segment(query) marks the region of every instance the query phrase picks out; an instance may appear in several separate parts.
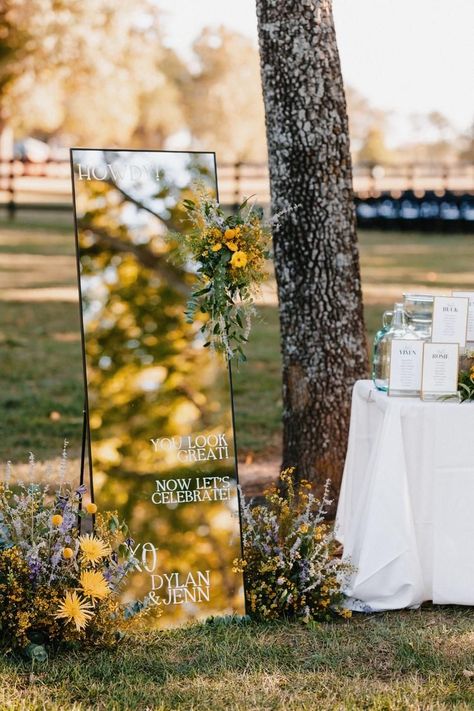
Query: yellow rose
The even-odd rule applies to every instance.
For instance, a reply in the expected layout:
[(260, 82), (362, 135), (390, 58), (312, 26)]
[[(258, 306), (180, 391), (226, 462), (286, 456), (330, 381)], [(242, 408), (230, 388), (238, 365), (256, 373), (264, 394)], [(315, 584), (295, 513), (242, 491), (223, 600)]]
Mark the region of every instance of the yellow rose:
[(238, 249), (238, 247), (236, 243), (231, 241), (229, 242), (228, 242), (226, 246), (229, 247), (227, 248), (233, 252), (236, 252)]
[(215, 243), (211, 248), (212, 251), (215, 252), (219, 251), (222, 247), (222, 244), (220, 243)]
[(240, 251), (236, 251), (233, 255), (230, 262), (232, 267), (237, 268), (242, 268), (246, 266), (247, 262), (247, 256), (244, 252)]
[(236, 230), (231, 228), (229, 228), (225, 230), (224, 236), (226, 240), (230, 240), (234, 238), (236, 234)]
[(63, 517), (59, 514), (54, 514), (51, 519), (51, 523), (55, 526), (59, 526), (61, 525), (63, 521)]
[(97, 511), (97, 506), (95, 503), (89, 502), (91, 503), (86, 504), (85, 508), (88, 514), (95, 514)]

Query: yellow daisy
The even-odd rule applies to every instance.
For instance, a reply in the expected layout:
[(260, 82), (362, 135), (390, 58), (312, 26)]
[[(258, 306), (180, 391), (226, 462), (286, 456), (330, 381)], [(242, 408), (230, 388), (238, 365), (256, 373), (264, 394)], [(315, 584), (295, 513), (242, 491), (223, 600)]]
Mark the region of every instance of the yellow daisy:
[(93, 565), (97, 563), (102, 559), (110, 555), (112, 550), (108, 544), (91, 534), (87, 534), (79, 537), (79, 543), (82, 556), (82, 561)]
[(80, 579), (80, 583), (83, 592), (86, 597), (89, 597), (95, 600), (103, 600), (109, 595), (110, 589), (102, 573), (97, 571), (85, 571), (81, 573)]
[(73, 622), (75, 625), (77, 630), (80, 631), (84, 629), (90, 619), (93, 615), (91, 603), (79, 596), (74, 590), (73, 592), (67, 592), (64, 599), (59, 606), (56, 616), (57, 619), (64, 618), (68, 622)]
[(232, 267), (237, 268), (242, 268), (246, 266), (247, 262), (247, 255), (242, 251), (238, 251), (233, 254), (233, 255), (230, 262)]

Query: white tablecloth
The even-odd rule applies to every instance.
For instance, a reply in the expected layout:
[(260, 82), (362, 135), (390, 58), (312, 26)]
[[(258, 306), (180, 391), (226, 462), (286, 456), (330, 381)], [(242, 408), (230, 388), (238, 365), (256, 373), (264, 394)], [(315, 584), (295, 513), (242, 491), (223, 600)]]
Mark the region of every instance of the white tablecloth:
[(346, 591), (352, 599), (352, 606), (375, 610), (395, 609), (417, 606), (427, 599), (440, 604), (474, 605), (474, 403), (424, 402), (418, 399), (390, 397), (376, 390), (370, 381), (360, 381), (354, 386), (348, 450), (336, 522), (336, 535), (344, 547), (344, 555), (356, 568)]

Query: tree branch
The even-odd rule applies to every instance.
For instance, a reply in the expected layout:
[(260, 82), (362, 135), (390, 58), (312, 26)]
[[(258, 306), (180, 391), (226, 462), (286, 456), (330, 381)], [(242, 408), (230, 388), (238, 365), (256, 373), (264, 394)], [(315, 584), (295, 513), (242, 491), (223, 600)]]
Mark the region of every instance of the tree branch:
[(160, 275), (161, 278), (181, 295), (187, 298), (190, 290), (180, 277), (180, 272), (164, 261), (162, 257), (155, 254), (145, 245), (136, 245), (130, 242), (126, 242), (117, 237), (113, 236), (104, 229), (91, 224), (81, 225), (81, 230), (88, 230), (94, 234), (100, 241), (110, 249), (116, 252), (127, 253), (131, 254), (145, 267)]

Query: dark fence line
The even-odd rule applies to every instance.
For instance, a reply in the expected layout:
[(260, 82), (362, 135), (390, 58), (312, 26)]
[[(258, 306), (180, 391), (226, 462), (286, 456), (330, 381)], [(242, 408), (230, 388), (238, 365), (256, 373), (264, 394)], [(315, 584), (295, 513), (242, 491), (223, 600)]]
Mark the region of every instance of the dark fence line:
[[(386, 228), (457, 229), (474, 231), (474, 164), (460, 163), (455, 165), (426, 163), (412, 163), (400, 165), (382, 165), (358, 164), (354, 166), (354, 198), (359, 225), (366, 227)], [(0, 160), (0, 208), (6, 209), (10, 218), (14, 218), (18, 210), (71, 210), (70, 166), (69, 161), (48, 160), (41, 163), (33, 162), (27, 159)], [(268, 168), (266, 164), (237, 162), (218, 164), (219, 189), (221, 204), (234, 208), (250, 195), (256, 195), (260, 204), (268, 206), (270, 199)]]
[[(474, 163), (445, 164), (439, 163), (420, 163), (377, 165), (366, 163), (358, 163), (353, 167), (354, 192), (356, 197), (361, 198), (377, 197), (388, 192), (395, 198), (400, 197), (404, 191), (413, 190), (420, 198), (428, 190), (435, 191), (440, 197), (447, 191), (455, 191), (459, 193), (469, 193), (474, 191)], [(269, 199), (269, 185), (268, 166), (263, 163), (240, 163), (218, 165), (220, 195), (223, 202), (231, 204), (238, 204), (250, 194), (257, 194), (259, 202), (266, 203)]]
[(384, 193), (376, 197), (361, 198), (356, 196), (355, 203), (358, 225), (361, 227), (378, 229), (417, 230), (435, 232), (457, 232), (474, 233), (474, 195), (467, 193), (458, 193), (451, 191), (445, 191), (441, 196), (434, 191), (426, 191), (421, 197), (411, 190), (406, 190), (399, 196), (395, 197), (389, 193)]

